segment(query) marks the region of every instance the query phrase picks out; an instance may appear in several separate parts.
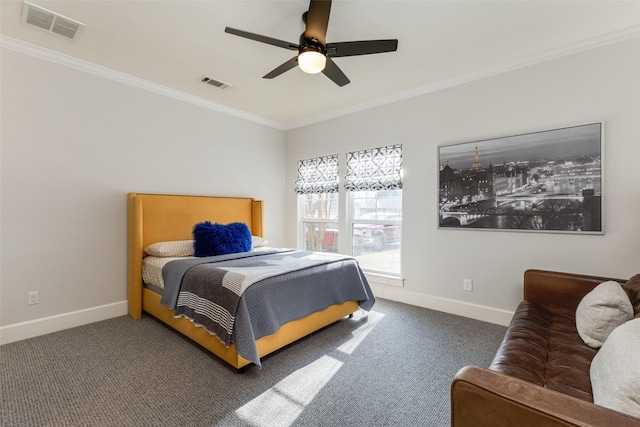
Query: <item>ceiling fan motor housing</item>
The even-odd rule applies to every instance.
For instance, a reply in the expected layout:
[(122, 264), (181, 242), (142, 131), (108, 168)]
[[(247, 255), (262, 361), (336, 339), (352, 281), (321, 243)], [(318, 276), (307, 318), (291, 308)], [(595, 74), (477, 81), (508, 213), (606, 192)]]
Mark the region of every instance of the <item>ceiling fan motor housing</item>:
[(310, 51), (315, 51), (326, 55), (326, 49), (315, 37), (310, 39), (305, 38), (304, 33), (300, 35), (299, 49), (299, 53)]

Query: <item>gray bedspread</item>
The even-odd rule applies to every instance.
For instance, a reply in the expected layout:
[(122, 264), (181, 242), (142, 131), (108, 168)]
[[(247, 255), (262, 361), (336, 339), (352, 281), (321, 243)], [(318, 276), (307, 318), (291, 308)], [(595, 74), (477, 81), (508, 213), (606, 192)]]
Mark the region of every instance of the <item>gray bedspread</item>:
[(344, 255), (293, 250), (253, 251), (252, 252), (169, 262), (163, 269), (163, 277), (165, 284), (162, 303), (174, 309), (176, 316), (185, 316), (215, 335), (226, 345), (235, 343), (237, 352), (246, 359), (260, 366), (255, 341), (264, 336), (277, 332), (282, 324), (304, 317), (331, 305), (351, 300), (359, 300), (361, 308), (369, 310), (375, 301), (369, 285), (356, 260)]

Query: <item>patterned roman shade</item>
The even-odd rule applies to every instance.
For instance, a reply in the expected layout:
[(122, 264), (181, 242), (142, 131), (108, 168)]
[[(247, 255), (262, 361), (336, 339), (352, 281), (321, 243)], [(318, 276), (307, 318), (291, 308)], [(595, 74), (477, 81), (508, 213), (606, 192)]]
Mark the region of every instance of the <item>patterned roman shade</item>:
[(349, 191), (392, 190), (402, 189), (402, 144), (398, 144), (352, 152), (347, 153), (347, 172), (346, 176), (345, 189)]
[(297, 194), (312, 194), (333, 193), (338, 192), (338, 154), (331, 155), (298, 161), (298, 178), (295, 182), (296, 185), (295, 190)]

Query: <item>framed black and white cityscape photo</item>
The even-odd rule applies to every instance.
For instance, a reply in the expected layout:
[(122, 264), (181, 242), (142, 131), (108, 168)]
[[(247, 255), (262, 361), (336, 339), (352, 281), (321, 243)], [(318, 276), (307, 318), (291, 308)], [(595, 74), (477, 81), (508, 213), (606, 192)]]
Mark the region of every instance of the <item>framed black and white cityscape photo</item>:
[(603, 223), (603, 181), (602, 177), (603, 123), (593, 123), (583, 125), (449, 145), (438, 146), (439, 172), (439, 228), (556, 232), (569, 233), (604, 234)]

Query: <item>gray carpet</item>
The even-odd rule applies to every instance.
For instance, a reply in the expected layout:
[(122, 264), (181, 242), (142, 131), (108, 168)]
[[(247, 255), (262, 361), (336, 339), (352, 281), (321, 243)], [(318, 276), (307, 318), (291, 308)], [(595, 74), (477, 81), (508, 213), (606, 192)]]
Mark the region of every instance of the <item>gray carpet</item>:
[(241, 374), (154, 319), (147, 316), (136, 322), (125, 316), (1, 346), (0, 351), (1, 412), (0, 426), (378, 426), (446, 426), (450, 424), (449, 385), (456, 371), (466, 365), (488, 366), (505, 332), (504, 327), (399, 303), (379, 299), (368, 317), (358, 313), (351, 319), (345, 319), (263, 359), (262, 371), (253, 366)]

